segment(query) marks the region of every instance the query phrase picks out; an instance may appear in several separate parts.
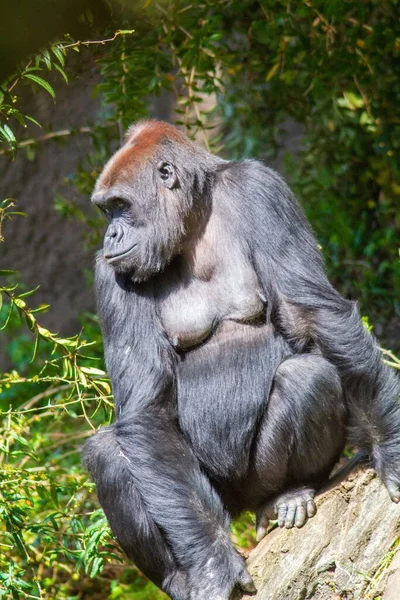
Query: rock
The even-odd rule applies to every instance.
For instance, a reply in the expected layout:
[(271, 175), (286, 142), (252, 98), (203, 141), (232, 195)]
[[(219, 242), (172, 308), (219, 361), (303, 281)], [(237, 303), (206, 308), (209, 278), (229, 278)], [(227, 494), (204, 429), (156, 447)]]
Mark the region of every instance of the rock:
[(311, 598), (318, 600), (373, 600), (378, 598), (384, 600), (400, 600), (400, 554), (396, 554), (400, 533), (400, 506), (392, 503), (384, 486), (371, 470), (362, 470), (353, 474), (342, 484), (317, 498), (318, 513), (302, 529), (274, 530), (250, 553), (247, 563), (258, 591), (256, 595), (243, 595), (238, 597), (256, 600), (305, 600)]

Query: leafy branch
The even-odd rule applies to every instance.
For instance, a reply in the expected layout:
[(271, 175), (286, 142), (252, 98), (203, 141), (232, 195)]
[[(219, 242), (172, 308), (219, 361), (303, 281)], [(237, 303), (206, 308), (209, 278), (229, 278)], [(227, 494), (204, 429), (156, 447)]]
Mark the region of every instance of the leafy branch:
[[(2, 235), (2, 227), (5, 220), (11, 218), (16, 215), (25, 216), (25, 213), (17, 211), (12, 210), (15, 206), (15, 201), (11, 197), (0, 202), (0, 243), (4, 241), (4, 237)], [(1, 308), (1, 303), (0, 306)]]
[(54, 138), (69, 135), (69, 131), (64, 130), (60, 132), (49, 133), (36, 140), (32, 139), (18, 143), (14, 130), (9, 124), (13, 119), (26, 129), (29, 121), (41, 128), (40, 123), (31, 116), (21, 111), (17, 106), (18, 97), (14, 90), (20, 82), (27, 82), (43, 89), (55, 100), (56, 94), (51, 84), (43, 77), (43, 73), (56, 70), (68, 84), (68, 79), (65, 69), (67, 50), (72, 50), (79, 52), (81, 47), (87, 47), (91, 45), (104, 45), (114, 41), (119, 37), (133, 34), (135, 30), (127, 29), (118, 29), (112, 37), (98, 40), (72, 41), (70, 43), (58, 42), (52, 44), (49, 49), (44, 49), (28, 61), (26, 65), (19, 70), (17, 74), (11, 75), (0, 87), (0, 143), (5, 144), (14, 155), (18, 147), (30, 146), (37, 141), (43, 141)]
[(91, 45), (104, 45), (108, 43), (116, 40), (119, 36), (130, 35), (136, 32), (134, 29), (120, 29), (115, 32), (113, 36), (109, 38), (99, 40), (75, 41), (68, 44), (62, 44), (61, 46), (64, 50), (69, 49), (79, 50), (79, 46), (83, 46), (87, 47)]
[[(61, 338), (40, 325), (35, 315), (46, 311), (50, 306), (42, 305), (34, 309), (28, 308), (25, 299), (37, 290), (32, 290), (19, 294), (15, 294), (16, 286), (0, 286), (0, 298), (3, 294), (9, 300), (9, 307), (7, 317), (1, 329), (7, 327), (13, 311), (17, 312), (21, 321), (25, 320), (26, 324), (35, 337), (33, 353), (31, 363), (36, 359), (40, 341), (52, 344), (51, 355), (56, 355), (52, 360), (46, 360), (39, 373), (31, 377), (21, 377), (14, 371), (0, 378), (0, 385), (7, 387), (21, 383), (36, 383), (40, 382), (57, 383), (63, 382), (75, 392), (77, 400), (81, 405), (84, 416), (91, 428), (95, 429), (87, 414), (85, 404), (87, 400), (85, 396), (89, 390), (94, 390), (96, 402), (104, 402), (112, 407), (110, 387), (106, 373), (97, 367), (81, 365), (80, 361), (94, 360), (85, 353), (88, 347), (93, 346), (94, 342), (88, 342), (79, 335), (68, 338)], [(0, 271), (0, 276), (14, 273), (9, 271)]]
[[(16, 142), (15, 148), (19, 149), (31, 146), (48, 141), (49, 140), (72, 136), (78, 134), (86, 133), (90, 134), (95, 131), (93, 127), (84, 126), (73, 129), (63, 129), (45, 134), (44, 135), (19, 141)], [(101, 128), (116, 128), (117, 126), (114, 122), (101, 124)], [(0, 156), (6, 154), (11, 150), (5, 149), (0, 151)], [(97, 130), (99, 127), (97, 125)]]
[(395, 369), (400, 370), (400, 359), (391, 351), (383, 348), (379, 348), (384, 356), (388, 357), (383, 360), (384, 363), (391, 367)]

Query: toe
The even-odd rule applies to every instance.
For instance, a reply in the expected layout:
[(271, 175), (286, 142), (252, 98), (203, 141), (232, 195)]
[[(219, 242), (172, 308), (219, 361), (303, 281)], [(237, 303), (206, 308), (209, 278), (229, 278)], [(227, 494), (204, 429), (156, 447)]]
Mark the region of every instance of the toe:
[(286, 516), (285, 521), (285, 526), (288, 530), (294, 526), (296, 515), (297, 505), (296, 501), (293, 500), (288, 503), (288, 507)]
[(304, 499), (298, 499), (297, 504), (295, 522), (295, 527), (300, 528), (304, 526), (307, 520), (307, 514), (306, 503)]
[(279, 527), (283, 527), (285, 526), (285, 522), (288, 509), (288, 508), (287, 504), (280, 504), (278, 508), (278, 523)]
[(307, 516), (310, 518), (316, 515), (317, 509), (316, 505), (313, 499), (309, 499), (307, 502)]
[(244, 583), (240, 582), (239, 585), (240, 589), (245, 593), (249, 594), (253, 594), (257, 592), (257, 590), (253, 581), (251, 580), (250, 582)]
[(266, 527), (262, 525), (258, 525), (256, 528), (256, 541), (259, 542), (266, 536), (267, 532), (267, 531)]
[(270, 514), (264, 507), (256, 512), (256, 541), (258, 542), (262, 540), (266, 536), (269, 523), (271, 517), (274, 518), (273, 514)]
[(243, 568), (240, 573), (238, 580), (238, 584), (241, 590), (246, 593), (252, 594), (256, 592), (257, 591), (252, 578), (250, 574), (248, 573), (247, 569)]
[(386, 483), (387, 488), (390, 496), (393, 502), (398, 503), (399, 503), (400, 499), (400, 491), (399, 487), (396, 482), (388, 480)]

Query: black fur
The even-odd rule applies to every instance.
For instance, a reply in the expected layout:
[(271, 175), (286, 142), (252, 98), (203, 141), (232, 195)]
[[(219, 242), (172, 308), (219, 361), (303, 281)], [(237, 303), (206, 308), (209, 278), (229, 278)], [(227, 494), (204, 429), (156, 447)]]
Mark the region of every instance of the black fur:
[[(197, 148), (172, 127), (152, 121), (136, 127), (122, 150), (109, 162), (95, 189), (94, 201), (101, 206), (108, 205), (113, 256), (109, 265), (101, 251), (96, 264), (96, 292), (108, 367), (116, 403), (116, 424), (99, 431), (85, 446), (84, 461), (97, 485), (99, 500), (123, 549), (139, 568), (175, 600), (227, 600), (235, 586), (250, 591), (253, 585), (242, 560), (229, 541), (229, 517), (247, 509), (258, 511), (260, 522), (269, 514), (266, 507), (275, 502), (284, 519), (298, 499), (297, 519), (286, 518), (286, 526), (301, 525), (314, 513), (312, 496), (328, 477), (348, 438), (367, 452), (395, 502), (399, 500), (400, 466), (400, 414), (397, 378), (382, 362), (375, 339), (362, 325), (356, 304), (343, 299), (327, 280), (318, 248), (301, 208), (280, 176), (256, 161), (225, 162)], [(157, 179), (162, 164), (164, 182)]]

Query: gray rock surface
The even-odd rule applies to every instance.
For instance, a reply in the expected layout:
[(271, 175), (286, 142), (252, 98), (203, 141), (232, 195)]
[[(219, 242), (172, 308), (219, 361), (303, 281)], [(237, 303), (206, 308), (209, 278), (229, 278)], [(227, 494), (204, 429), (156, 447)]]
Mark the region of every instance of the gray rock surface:
[(371, 470), (362, 470), (351, 476), (340, 485), (317, 499), (318, 513), (301, 529), (284, 530), (275, 529), (249, 554), (248, 565), (258, 591), (255, 596), (243, 596), (243, 598), (257, 600), (304, 600), (311, 598), (318, 600), (400, 600), (400, 554), (396, 554), (400, 538), (400, 506), (392, 503), (383, 485)]

